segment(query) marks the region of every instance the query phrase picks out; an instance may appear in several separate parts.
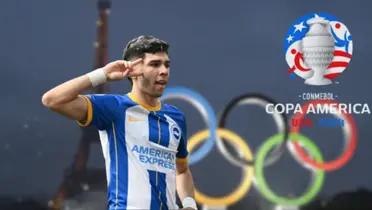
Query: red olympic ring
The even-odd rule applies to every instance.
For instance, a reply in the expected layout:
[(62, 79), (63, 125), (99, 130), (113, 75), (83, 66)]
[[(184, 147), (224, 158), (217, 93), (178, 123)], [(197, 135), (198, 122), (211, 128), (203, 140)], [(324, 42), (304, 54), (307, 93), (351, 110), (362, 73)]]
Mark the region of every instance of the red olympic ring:
[[(327, 171), (331, 171), (336, 170), (340, 168), (346, 164), (352, 157), (356, 149), (357, 143), (357, 131), (356, 124), (352, 116), (348, 113), (342, 112), (342, 116), (344, 117), (347, 122), (345, 124), (350, 124), (350, 134), (348, 142), (342, 155), (336, 159), (326, 162), (318, 162), (312, 159), (296, 140), (289, 143), (293, 144), (295, 153), (300, 159), (302, 161), (306, 163), (313, 168), (317, 169), (321, 169)], [(314, 100), (308, 102), (302, 106), (303, 113), (299, 112), (294, 115), (294, 118), (303, 120), (307, 112), (308, 108), (310, 104), (327, 104), (334, 103), (338, 104), (338, 102), (334, 100)], [(300, 126), (291, 126), (291, 132), (298, 133), (300, 130)]]

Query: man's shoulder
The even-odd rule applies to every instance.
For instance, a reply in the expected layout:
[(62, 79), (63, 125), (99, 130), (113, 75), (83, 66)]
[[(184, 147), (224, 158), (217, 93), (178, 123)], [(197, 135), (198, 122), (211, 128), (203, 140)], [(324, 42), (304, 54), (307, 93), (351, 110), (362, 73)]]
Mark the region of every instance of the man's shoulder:
[(125, 106), (129, 106), (134, 105), (133, 101), (131, 100), (130, 99), (127, 94), (121, 95), (123, 94), (91, 94), (87, 96), (92, 100), (101, 101), (102, 103), (116, 105)]
[(174, 112), (179, 114), (183, 114), (183, 112), (177, 107), (173, 105), (164, 103), (162, 106), (162, 109), (165, 111), (169, 111)]
[(173, 105), (167, 104), (163, 104), (162, 109), (163, 112), (167, 114), (172, 116), (173, 117), (178, 118), (184, 120), (184, 116), (185, 116), (183, 112), (177, 107)]

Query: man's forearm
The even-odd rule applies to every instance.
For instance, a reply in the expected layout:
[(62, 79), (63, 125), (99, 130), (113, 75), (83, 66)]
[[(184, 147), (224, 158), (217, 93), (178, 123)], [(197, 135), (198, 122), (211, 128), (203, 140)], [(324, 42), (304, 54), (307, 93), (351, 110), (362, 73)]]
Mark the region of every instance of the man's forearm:
[(48, 107), (52, 107), (56, 105), (65, 103), (71, 101), (77, 97), (82, 92), (91, 88), (93, 86), (92, 85), (89, 79), (86, 75), (82, 75), (82, 76), (75, 78), (61, 84), (45, 93), (43, 96), (42, 100), (43, 104), (47, 106)]
[(190, 170), (188, 169), (183, 172), (176, 175), (176, 180), (178, 196), (180, 197), (181, 201), (185, 198), (187, 197), (191, 197), (194, 198), (194, 185), (192, 175)]

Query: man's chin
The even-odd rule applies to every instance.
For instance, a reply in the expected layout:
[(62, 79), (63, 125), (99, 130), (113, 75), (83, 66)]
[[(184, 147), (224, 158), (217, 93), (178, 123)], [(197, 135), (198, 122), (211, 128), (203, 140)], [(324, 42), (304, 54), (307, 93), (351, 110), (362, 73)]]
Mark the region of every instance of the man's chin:
[(154, 93), (154, 97), (158, 97), (157, 98), (162, 96), (163, 95), (163, 91), (161, 92)]
[(162, 96), (165, 89), (165, 86), (164, 88), (158, 89), (153, 91), (153, 96), (156, 97), (161, 97)]
[(153, 91), (151, 95), (152, 95), (152, 96), (157, 98), (162, 96), (164, 91), (162, 89), (161, 91), (159, 90), (155, 91)]

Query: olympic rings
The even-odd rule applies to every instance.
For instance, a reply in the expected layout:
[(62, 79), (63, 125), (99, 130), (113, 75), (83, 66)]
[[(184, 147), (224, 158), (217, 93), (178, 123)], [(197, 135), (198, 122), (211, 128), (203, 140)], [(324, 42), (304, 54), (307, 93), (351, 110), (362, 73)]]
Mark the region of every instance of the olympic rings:
[[(257, 105), (264, 108), (268, 104), (277, 104), (274, 100), (268, 97), (264, 96), (260, 94), (245, 94), (235, 98), (231, 100), (228, 104), (223, 110), (219, 120), (218, 126), (221, 128), (225, 127), (227, 117), (233, 109), (234, 107), (242, 105)], [(265, 166), (269, 165), (273, 163), (280, 158), (286, 147), (286, 143), (288, 138), (289, 128), (288, 130), (287, 118), (285, 114), (280, 114), (275, 112), (272, 116), (276, 124), (279, 133), (283, 133), (283, 140), (281, 144), (278, 144), (276, 148), (270, 153), (269, 157), (265, 161)], [(229, 152), (224, 142), (217, 138), (217, 145), (220, 152), (224, 154), (229, 161), (233, 164), (239, 166), (253, 166), (255, 161), (249, 160), (245, 160), (240, 158), (236, 158), (231, 154)]]
[(215, 143), (217, 126), (216, 121), (216, 117), (215, 113), (213, 109), (207, 100), (202, 96), (196, 92), (186, 88), (182, 87), (172, 87), (166, 89), (160, 100), (173, 99), (180, 99), (184, 100), (188, 102), (196, 108), (201, 114), (205, 122), (209, 128), (210, 133), (210, 137), (197, 151), (190, 155), (189, 160), (189, 164), (191, 165), (199, 161), (205, 157), (212, 149)]
[[(342, 118), (347, 122), (343, 128), (343, 132), (346, 139), (345, 144), (345, 149), (342, 155), (338, 158), (334, 160), (327, 162), (319, 162), (314, 160), (306, 154), (306, 153), (297, 142), (290, 142), (293, 144), (295, 153), (299, 156), (300, 160), (307, 164), (311, 167), (318, 169), (322, 169), (326, 171), (332, 171), (340, 168), (346, 164), (352, 157), (356, 149), (357, 141), (357, 131), (355, 122), (352, 116), (346, 113), (336, 114), (338, 117)], [(303, 119), (307, 111), (310, 104), (314, 104), (315, 105), (320, 104), (324, 104), (322, 105), (333, 103), (338, 103), (333, 100), (313, 100), (305, 104), (303, 108), (303, 113), (297, 113), (293, 118), (299, 119)], [(291, 131), (296, 133), (300, 131), (300, 126), (295, 126), (291, 128)]]
[[(281, 144), (283, 141), (283, 134), (276, 134), (265, 141), (263, 145), (258, 149), (255, 165), (255, 173), (256, 183), (259, 190), (264, 197), (273, 202), (281, 205), (290, 206), (299, 206), (307, 203), (311, 201), (317, 194), (320, 190), (323, 184), (324, 180), (325, 174), (323, 170), (315, 170), (314, 175), (313, 183), (303, 195), (297, 198), (287, 198), (276, 195), (268, 186), (265, 180), (263, 172), (264, 166), (265, 157), (272, 147)], [(291, 133), (289, 136), (291, 141), (300, 141), (313, 156), (314, 156), (315, 160), (321, 162), (322, 160), (322, 156), (319, 150), (316, 146), (311, 140), (304, 136), (296, 133)]]
[[(242, 199), (245, 194), (249, 191), (254, 176), (253, 167), (244, 167), (244, 177), (239, 185), (236, 190), (229, 194), (221, 197), (212, 197), (204, 194), (199, 191), (195, 188), (195, 197), (198, 202), (206, 205), (215, 206), (227, 206), (235, 203)], [(253, 158), (252, 153), (245, 141), (241, 137), (229, 130), (220, 128), (217, 131), (217, 136), (221, 137), (225, 140), (238, 146), (244, 156), (245, 160), (250, 160)], [(188, 150), (191, 152), (196, 146), (209, 137), (209, 130), (203, 130), (196, 133), (189, 139), (188, 146)]]
[[(202, 160), (213, 148), (215, 140), (219, 150), (228, 161), (242, 168), (244, 173), (244, 177), (238, 187), (231, 193), (227, 195), (219, 197), (214, 197), (208, 196), (200, 192), (196, 188), (196, 200), (204, 205), (217, 206), (230, 205), (239, 201), (249, 191), (253, 179), (255, 182), (255, 186), (262, 195), (268, 200), (281, 205), (297, 206), (305, 204), (313, 199), (320, 190), (324, 181), (325, 171), (329, 171), (338, 169), (348, 162), (355, 151), (357, 142), (357, 134), (355, 122), (351, 115), (343, 112), (335, 112), (337, 116), (345, 121), (343, 129), (343, 133), (345, 137), (345, 149), (342, 155), (338, 159), (324, 163), (322, 156), (319, 150), (311, 140), (299, 133), (300, 127), (296, 126), (288, 129), (286, 115), (272, 114), (279, 133), (266, 140), (258, 149), (255, 160), (246, 142), (237, 134), (229, 130), (222, 128), (225, 124), (227, 116), (235, 106), (251, 104), (263, 106), (269, 103), (276, 104), (270, 98), (257, 94), (246, 94), (232, 100), (224, 110), (220, 116), (219, 127), (217, 127), (216, 118), (213, 109), (205, 99), (197, 93), (189, 89), (183, 87), (167, 88), (162, 99), (163, 100), (175, 98), (185, 100), (198, 109), (208, 127), (208, 128), (195, 134), (189, 139), (188, 146), (190, 153), (190, 165)], [(287, 198), (276, 195), (268, 186), (265, 180), (263, 171), (265, 166), (274, 162), (282, 155), (283, 145), (287, 145), (291, 153), (299, 163), (312, 171), (313, 177), (313, 184), (307, 189), (303, 195), (297, 198)], [(310, 101), (303, 105), (302, 112), (298, 112), (293, 117), (302, 120), (307, 112), (309, 104), (322, 104), (337, 103), (336, 101), (330, 100), (316, 100)], [(240, 158), (234, 157), (228, 152), (225, 145), (227, 143), (232, 144), (234, 149), (238, 151)], [(195, 146), (206, 140), (196, 152), (192, 152)], [(330, 106), (331, 111), (333, 112), (334, 108)], [(288, 135), (288, 130), (292, 131)], [(274, 148), (272, 153), (270, 148)]]

